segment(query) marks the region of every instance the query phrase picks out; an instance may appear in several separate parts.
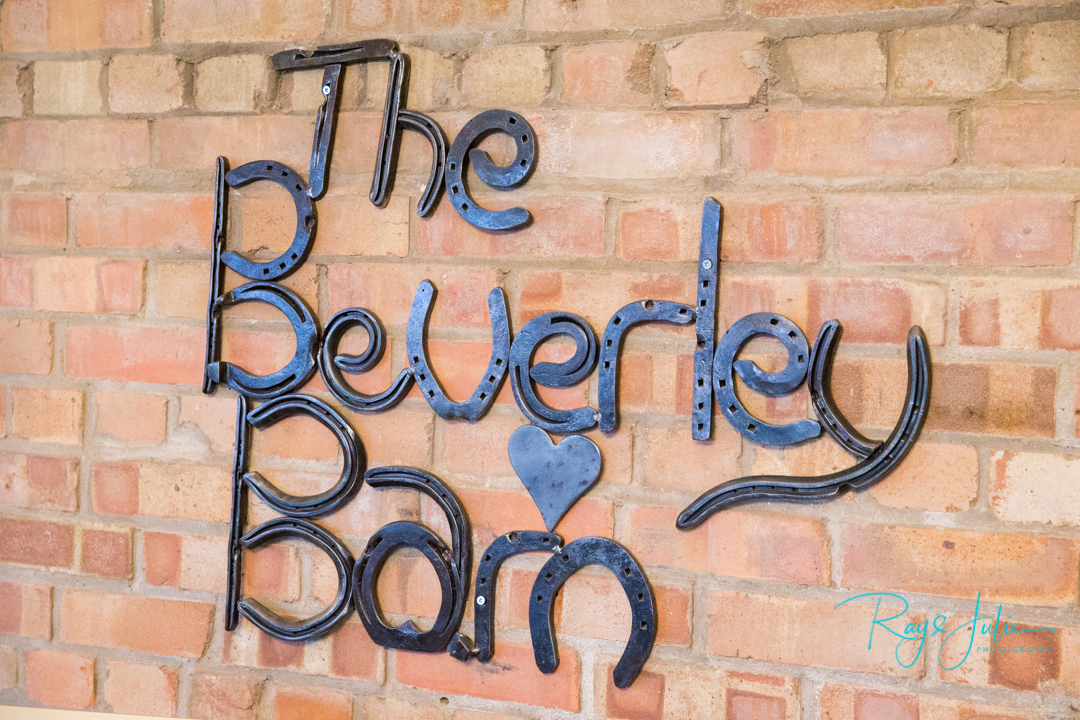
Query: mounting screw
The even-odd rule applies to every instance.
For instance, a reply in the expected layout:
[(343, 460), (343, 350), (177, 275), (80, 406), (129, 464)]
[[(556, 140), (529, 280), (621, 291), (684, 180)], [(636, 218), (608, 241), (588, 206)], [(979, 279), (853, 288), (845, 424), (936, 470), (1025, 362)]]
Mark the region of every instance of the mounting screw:
[(330, 93), (330, 86), (325, 84), (322, 88), (322, 94), (327, 95), (327, 97)]
[(707, 259), (702, 262), (702, 267), (706, 270), (710, 270), (713, 266), (713, 264), (711, 260)]
[(479, 606), (484, 606), (486, 602), (486, 598), (483, 596), (478, 596), (476, 599), (476, 604)]

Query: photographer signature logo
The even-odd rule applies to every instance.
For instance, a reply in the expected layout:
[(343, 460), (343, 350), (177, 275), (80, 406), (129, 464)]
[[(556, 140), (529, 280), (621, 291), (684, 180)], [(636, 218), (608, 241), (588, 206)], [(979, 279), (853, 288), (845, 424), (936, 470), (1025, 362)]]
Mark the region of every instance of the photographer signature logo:
[[(863, 598), (877, 598), (877, 604), (870, 630), (868, 649), (872, 649), (875, 631), (880, 628), (897, 640), (894, 656), (900, 667), (911, 668), (922, 655), (930, 637), (943, 635), (937, 658), (938, 665), (947, 672), (957, 669), (969, 658), (973, 650), (977, 653), (1049, 653), (1053, 649), (1048, 646), (1024, 644), (1022, 638), (1015, 638), (1011, 644), (1006, 640), (1009, 636), (1037, 632), (1058, 632), (1053, 628), (1035, 628), (1021, 629), (1017, 623), (1010, 622), (1011, 616), (1002, 617), (1002, 607), (999, 603), (996, 614), (980, 615), (981, 593), (977, 594), (973, 618), (954, 627), (944, 625), (948, 618), (942, 614), (919, 622), (904, 621), (909, 605), (906, 599), (896, 593), (862, 593), (837, 604), (834, 609)], [(896, 601), (904, 608), (887, 617), (881, 617), (883, 601)], [(945, 665), (942, 658), (952, 657), (951, 652), (958, 648), (966, 650), (957, 663)], [(908, 663), (901, 660), (903, 647), (903, 656), (914, 651), (914, 656)], [(886, 608), (885, 613), (894, 612)], [(962, 644), (966, 640), (966, 649)]]

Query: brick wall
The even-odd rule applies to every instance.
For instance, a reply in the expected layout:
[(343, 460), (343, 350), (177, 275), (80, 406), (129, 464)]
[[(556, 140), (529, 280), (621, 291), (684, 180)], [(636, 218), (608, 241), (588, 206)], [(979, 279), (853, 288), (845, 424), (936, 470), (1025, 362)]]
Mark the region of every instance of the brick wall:
[[(210, 718), (675, 718), (880, 720), (1076, 717), (1080, 680), (1080, 355), (1080, 277), (1073, 242), (1080, 185), (1080, 4), (1049, 0), (442, 0), (3, 0), (0, 20), (0, 702)], [(828, 439), (782, 452), (750, 445), (720, 419), (711, 443), (690, 440), (692, 331), (651, 326), (634, 330), (624, 350), (620, 430), (590, 434), (605, 455), (602, 480), (558, 528), (568, 538), (595, 534), (619, 539), (647, 566), (661, 612), (657, 649), (634, 687), (616, 691), (609, 672), (625, 641), (630, 609), (610, 574), (583, 572), (567, 585), (559, 617), (561, 668), (543, 677), (531, 659), (526, 609), (537, 557), (518, 558), (503, 571), (495, 664), (387, 651), (372, 644), (356, 617), (335, 634), (306, 646), (281, 643), (247, 625), (224, 633), (223, 600), (235, 397), (200, 394), (215, 158), (278, 160), (306, 173), (321, 72), (275, 75), (267, 58), (283, 48), (391, 36), (412, 58), (408, 106), (433, 115), (452, 135), (478, 111), (496, 106), (524, 113), (539, 137), (538, 171), (511, 196), (475, 190), (478, 200), (525, 205), (536, 221), (522, 232), (489, 236), (466, 226), (444, 199), (427, 221), (412, 213), (430, 162), (424, 140), (407, 133), (391, 201), (381, 210), (367, 202), (387, 67), (348, 67), (329, 186), (311, 259), (287, 281), (323, 318), (349, 305), (374, 309), (390, 331), (387, 359), (356, 385), (375, 392), (404, 367), (404, 326), (416, 284), (429, 277), (441, 290), (433, 316), (431, 358), (452, 398), (466, 398), (488, 361), (486, 292), (497, 284), (507, 291), (514, 328), (541, 311), (574, 310), (600, 329), (619, 306), (646, 297), (691, 302), (702, 200), (723, 202), (720, 330), (750, 311), (780, 311), (814, 337), (821, 322), (836, 317), (846, 326), (833, 384), (840, 406), (858, 426), (880, 436), (893, 426), (904, 396), (903, 338), (913, 323), (926, 329), (934, 362), (933, 400), (924, 436), (898, 471), (872, 490), (819, 506), (759, 505), (724, 512), (689, 534), (674, 530), (675, 514), (708, 486), (751, 472), (824, 473), (852, 462)], [(542, 526), (505, 456), (507, 438), (522, 419), (506, 386), (490, 414), (475, 425), (441, 421), (416, 392), (388, 414), (350, 414), (373, 466), (399, 462), (432, 470), (456, 488), (472, 518), (478, 550), (501, 532)], [(917, 618), (970, 619), (976, 594), (1025, 627), (1054, 627), (1048, 655), (976, 656), (951, 673), (937, 666), (938, 636), (912, 668), (900, 668), (883, 642), (865, 650), (874, 603), (833, 606), (864, 590), (903, 593)], [(283, 543), (249, 555), (245, 591), (304, 615), (334, 594), (330, 563), (308, 545)], [(255, 463), (292, 491), (323, 487), (337, 474), (337, 444), (313, 422), (293, 419), (255, 437)], [(287, 195), (256, 186), (233, 192), (229, 245), (248, 250), (286, 248), (294, 219)], [(291, 332), (271, 310), (243, 307), (230, 310), (223, 357), (263, 373), (291, 356)], [(394, 519), (430, 519), (433, 510), (409, 493), (365, 492), (324, 522), (357, 552), (375, 529)], [(405, 554), (389, 562), (378, 591), (384, 610), (396, 619), (433, 617), (438, 607), (436, 576), (422, 557)], [(745, 395), (750, 410), (776, 422), (810, 415), (805, 391), (780, 401)], [(596, 379), (545, 396), (565, 408), (596, 397)], [(762, 363), (776, 360), (774, 345), (751, 348)]]

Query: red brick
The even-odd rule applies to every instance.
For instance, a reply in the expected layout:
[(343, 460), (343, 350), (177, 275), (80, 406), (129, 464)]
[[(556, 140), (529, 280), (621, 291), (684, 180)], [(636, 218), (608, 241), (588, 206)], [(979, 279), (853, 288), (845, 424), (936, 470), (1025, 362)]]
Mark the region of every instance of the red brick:
[(923, 199), (899, 200), (895, 197), (856, 198), (841, 203), (837, 224), (838, 246), (843, 258), (848, 262), (1012, 266), (1066, 265), (1070, 262), (1074, 203), (1064, 199), (1035, 197), (1000, 198), (980, 203), (950, 201), (930, 203)]
[(795, 84), (802, 94), (829, 94), (878, 101), (884, 97), (886, 88), (886, 57), (880, 36), (872, 31), (815, 35), (788, 39), (785, 46)]
[(95, 511), (100, 513), (126, 515), (136, 515), (139, 508), (139, 468), (134, 462), (100, 462), (94, 465), (91, 489), (92, 503)]
[(613, 676), (607, 672), (606, 705), (606, 717), (630, 720), (658, 720), (663, 717), (664, 703), (665, 676), (657, 673), (642, 672), (629, 688), (620, 690), (615, 687)]
[[(312, 252), (316, 254), (325, 254), (359, 256), (384, 256), (405, 257), (409, 252), (409, 242), (410, 204), (407, 198), (392, 195), (385, 207), (375, 207), (365, 195), (359, 196), (352, 192), (336, 192), (331, 188), (318, 205), (318, 230)], [(421, 224), (421, 231), (444, 214), (447, 203), (439, 203), (435, 215)], [(291, 224), (295, 228), (295, 212), (291, 203), (287, 209)], [(362, 225), (366, 231), (359, 235), (354, 229)], [(291, 240), (292, 229), (288, 229), (288, 236)]]
[(749, 171), (767, 171), (789, 174), (834, 177), (865, 175), (916, 175), (949, 166), (956, 158), (955, 132), (950, 125), (947, 109), (942, 106), (891, 110), (870, 110), (826, 109), (739, 113), (731, 119), (731, 133), (734, 140), (734, 154), (738, 164)]
[(895, 90), (901, 94), (915, 96), (941, 96), (972, 97), (991, 91), (1000, 85), (1005, 78), (1008, 33), (1002, 30), (971, 25), (947, 25), (936, 27), (918, 28), (907, 30), (894, 39), (892, 46), (894, 61)]
[(25, 71), (28, 67), (28, 63), (12, 62), (2, 62), (0, 66), (0, 117), (17, 118), (24, 116), (25, 91), (19, 87), (21, 77), (26, 77)]
[(1072, 89), (1080, 86), (1080, 47), (1077, 43), (1080, 36), (1080, 25), (1075, 21), (1040, 22), (1031, 27), (1023, 39), (1022, 53), (1017, 74), (1021, 84), (1030, 89)]
[(1068, 287), (1043, 290), (1041, 300), (1041, 321), (1039, 331), (1039, 347), (1046, 349), (1080, 349), (1080, 328), (1073, 313), (1069, 313), (1069, 304), (1080, 298), (1080, 288)]
[(126, 579), (132, 576), (132, 540), (131, 531), (126, 529), (121, 531), (88, 529), (83, 529), (81, 533), (81, 555), (79, 566), (81, 572), (113, 579)]
[(84, 397), (81, 391), (29, 387), (11, 388), (13, 400), (12, 423), (13, 434), (19, 437), (42, 442), (52, 442), (66, 444), (79, 444), (82, 438), (84, 419)]
[(321, 720), (352, 720), (352, 703), (350, 697), (341, 693), (323, 690), (319, 691), (296, 687), (283, 687), (276, 690), (274, 702), (274, 720), (308, 720), (315, 717)]
[(144, 576), (147, 583), (153, 585), (179, 587), (182, 561), (182, 536), (165, 533), (151, 532), (142, 532), (143, 548)]
[(6, 245), (22, 246), (26, 245), (56, 247), (61, 247), (66, 243), (67, 231), (67, 220), (66, 201), (64, 197), (45, 193), (7, 193), (0, 196), (0, 232)]
[(262, 684), (251, 677), (239, 675), (217, 675), (199, 674), (193, 678), (190, 712), (197, 717), (211, 718), (225, 720), (256, 720), (256, 708), (262, 692)]
[(948, 4), (948, 0), (753, 0), (751, 7), (754, 14), (763, 17), (812, 16), (823, 16), (856, 13), (872, 12), (897, 8), (914, 8), (940, 6)]
[[(615, 641), (626, 638), (631, 621), (630, 603), (615, 578), (607, 574), (601, 575), (581, 574), (569, 579), (560, 592), (562, 603), (571, 610), (561, 613), (556, 624), (558, 634)], [(691, 640), (690, 619), (691, 599), (686, 590), (672, 586), (653, 583), (653, 590), (656, 597), (658, 620), (656, 644), (689, 647)], [(535, 575), (528, 576), (529, 592)]]
[(673, 532), (678, 511), (674, 508), (651, 506), (639, 506), (631, 509), (627, 533), (623, 539), (626, 545), (640, 562), (648, 566), (681, 568), (694, 572), (702, 572), (708, 567), (708, 533), (699, 531), (691, 532)]
[(108, 104), (113, 113), (164, 113), (181, 107), (183, 103), (183, 88), (182, 65), (173, 55), (117, 55), (110, 60), (108, 68)]
[(732, 511), (719, 514), (709, 521), (708, 529), (710, 572), (719, 575), (777, 580), (783, 582), (813, 585), (828, 585), (830, 576), (830, 565), (827, 533), (820, 524), (805, 518), (768, 515), (739, 511)]
[(165, 43), (197, 43), (287, 41), (313, 40), (324, 31), (324, 6), (315, 0), (272, 0), (258, 4), (225, 5), (208, 9), (193, 0), (166, 0), (161, 31)]
[[(462, 221), (448, 201), (441, 204), (431, 219), (422, 223), (419, 229), (419, 247), (421, 254), (442, 257), (516, 257), (561, 258), (596, 257), (603, 255), (604, 202), (600, 197), (527, 198), (518, 201), (534, 217), (531, 225), (512, 233), (496, 234), (483, 232)], [(513, 202), (485, 203), (492, 210), (513, 206)]]
[(6, 170), (64, 176), (89, 175), (112, 171), (124, 171), (145, 167), (150, 163), (148, 122), (140, 120), (87, 119), (66, 121), (46, 120), (28, 120), (4, 125), (4, 141), (0, 153), (0, 167)]
[(338, 14), (339, 31), (346, 34), (367, 33), (378, 31), (393, 33), (429, 33), (457, 28), (473, 31), (490, 30), (518, 27), (522, 11), (522, 0), (455, 0), (434, 4), (418, 0), (405, 0), (389, 4), (371, 0), (348, 0)]
[(631, 29), (693, 22), (700, 20), (717, 19), (722, 16), (725, 5), (724, 0), (674, 0), (659, 6), (646, 0), (635, 0), (631, 2), (620, 2), (616, 0), (599, 0), (594, 2), (569, 4), (555, 0), (539, 0), (528, 4), (525, 17), (525, 26), (528, 30), (541, 31), (572, 31), (618, 29)]
[(94, 659), (79, 654), (47, 650), (34, 650), (26, 654), (26, 682), (28, 698), (46, 705), (80, 709), (87, 708), (94, 704)]
[(278, 639), (266, 634), (260, 634), (258, 641), (258, 664), (263, 667), (278, 668), (300, 668), (303, 664), (305, 645)]
[(113, 514), (130, 515), (138, 514), (162, 517), (176, 517), (226, 523), (229, 515), (231, 493), (228, 468), (175, 463), (146, 462), (139, 464), (131, 462), (113, 462), (95, 464), (91, 492), (92, 500), (96, 511)]
[(16, 454), (0, 453), (0, 505), (25, 508), (39, 508), (72, 511), (78, 510), (79, 463), (78, 459)]
[(1015, 707), (993, 706), (922, 694), (912, 695), (840, 685), (826, 684), (821, 692), (819, 704), (821, 717), (833, 720), (877, 720), (881, 718), (894, 718), (898, 720), (917, 720), (921, 717), (945, 720), (1034, 720), (1043, 716), (1042, 712), (1023, 710)]
[(1012, 167), (1076, 167), (1080, 165), (1080, 104), (1030, 104), (1011, 106), (990, 106), (974, 110), (971, 117), (974, 133), (971, 149), (971, 162), (978, 166), (1002, 165)]
[(117, 713), (162, 716), (173, 716), (176, 710), (178, 689), (177, 671), (168, 667), (134, 663), (116, 660), (107, 662), (104, 686), (104, 698), (111, 711)]
[(33, 302), (33, 278), (32, 261), (27, 258), (0, 258), (0, 305), (11, 307), (30, 307)]
[[(709, 594), (708, 650), (711, 654), (790, 664), (824, 666), (899, 677), (918, 678), (924, 670), (918, 665), (905, 669), (897, 663), (895, 638), (877, 638), (872, 647), (866, 647), (876, 608), (875, 603), (863, 604), (852, 603), (836, 608), (834, 602), (827, 601), (745, 594), (727, 591), (714, 591)], [(912, 660), (906, 654), (914, 643), (908, 643), (900, 648), (900, 656), (906, 663)], [(895, 614), (896, 606), (882, 601), (882, 613)], [(914, 612), (903, 619), (916, 620)], [(773, 628), (772, 632), (761, 632), (764, 627)]]
[(187, 657), (199, 657), (203, 654), (209, 631), (209, 624), (213, 614), (213, 606), (202, 603), (152, 598), (133, 595), (115, 595), (69, 590), (64, 593), (61, 609), (61, 637), (67, 643), (126, 649), (140, 652)]
[(191, 329), (137, 328), (125, 329), (86, 326), (69, 328), (65, 356), (65, 372), (71, 377), (171, 384), (198, 385), (201, 381), (205, 356), (205, 338), (203, 332)]
[(0, 582), (0, 632), (46, 639), (50, 639), (52, 634), (52, 586)]
[(52, 367), (53, 341), (51, 322), (37, 320), (20, 320), (0, 319), (0, 344), (6, 349), (0, 356), (0, 373), (9, 373), (43, 375), (48, 374)]
[(0, 522), (0, 559), (6, 562), (62, 568), (71, 568), (74, 560), (74, 534), (71, 526), (45, 521), (2, 518)]
[(382, 698), (368, 695), (364, 700), (364, 714), (365, 720), (441, 720), (445, 717), (443, 709), (435, 704), (425, 705), (413, 703), (392, 697)]
[(887, 506), (901, 509), (918, 508), (936, 512), (962, 512), (972, 507), (978, 495), (978, 454), (975, 448), (957, 445), (934, 444), (924, 440), (915, 444), (908, 455), (897, 469), (871, 488), (869, 493), (877, 502)]
[(368, 681), (376, 683), (382, 682), (385, 672), (385, 650), (373, 642), (362, 624), (358, 620), (341, 625), (331, 637), (330, 673), (336, 676)]
[(787, 715), (786, 701), (781, 698), (766, 696), (743, 691), (729, 691), (727, 695), (727, 720), (784, 720)]
[(979, 591), (999, 602), (1040, 605), (1060, 605), (1075, 602), (1077, 594), (1077, 572), (1080, 567), (1080, 546), (1074, 541), (1055, 538), (959, 531), (948, 529), (875, 525), (846, 527), (841, 551), (842, 587), (874, 589), (887, 589), (973, 599)]
[(140, 247), (204, 249), (209, 247), (213, 218), (213, 199), (209, 196), (129, 193), (123, 194), (79, 195), (76, 200), (77, 224), (77, 243), (89, 247)]
[(652, 103), (651, 68), (654, 52), (654, 47), (633, 43), (606, 43), (567, 48), (562, 58), (562, 81), (561, 98), (564, 102), (572, 104), (604, 106), (648, 106)]
[(741, 437), (733, 432), (718, 431), (713, 440), (705, 442), (691, 441), (689, 429), (650, 428), (648, 435), (645, 456), (646, 467), (645, 474), (645, 485), (654, 488), (702, 492), (724, 481), (740, 476), (739, 459), (741, 452)]
[(14, 647), (0, 646), (0, 689), (6, 690), (17, 686), (18, 680), (18, 652)]
[(433, 655), (403, 652), (396, 653), (396, 670), (398, 682), (423, 689), (494, 700), (515, 702), (576, 712), (580, 705), (580, 666), (576, 651), (565, 647), (560, 648), (560, 665), (553, 675), (543, 675), (536, 666), (531, 646), (500, 642), (495, 660), (498, 664), (499, 672), (491, 672), (486, 665), (474, 664), (464, 665), (446, 654)]
[[(236, 168), (245, 163), (266, 158), (272, 158), (291, 167), (307, 167), (310, 159), (309, 139), (313, 136), (314, 116), (259, 115), (255, 116), (191, 117), (177, 117), (163, 118), (156, 121), (158, 166), (165, 169), (176, 170), (192, 169), (209, 170), (213, 168), (218, 155), (228, 157), (231, 167)], [(340, 132), (336, 142), (335, 159), (347, 157), (347, 145), (341, 142)], [(209, 222), (200, 229), (208, 244), (213, 222)], [(214, 144), (204, 142), (207, 137), (214, 137)], [(342, 170), (335, 161), (334, 169)], [(340, 118), (338, 128), (343, 127)], [(187, 2), (191, 0), (171, 0)]]
[(34, 265), (34, 289), (35, 305), (39, 309), (67, 312), (98, 313), (131, 313), (137, 311), (142, 303), (143, 261), (100, 261), (94, 258), (78, 257), (39, 258)]
[(138, 0), (12, 0), (5, 3), (0, 14), (0, 37), (6, 52), (77, 50), (108, 48), (149, 46), (151, 37), (151, 8)]
[(95, 429), (97, 434), (109, 436), (115, 440), (126, 443), (147, 444), (156, 444), (165, 440), (166, 428), (166, 400), (161, 396), (149, 394), (114, 392), (98, 392), (93, 395), (96, 409), (96, 420)]
[(875, 343), (904, 344), (911, 326), (916, 325), (923, 327), (931, 344), (943, 343), (946, 300), (944, 289), (928, 283), (917, 283), (881, 278), (812, 278), (809, 282), (808, 319), (807, 328), (809, 337), (814, 337), (821, 324), (831, 319), (839, 319), (843, 326), (843, 341), (853, 343)]
[(1080, 525), (1080, 513), (1071, 498), (1075, 493), (1078, 461), (1075, 456), (1041, 453), (995, 451), (992, 456), (993, 468), (991, 473), (992, 487), (991, 506), (998, 517), (1010, 522), (1035, 522), (1053, 525)]
[(1054, 397), (1057, 380), (1055, 368), (1014, 364), (947, 364), (934, 367), (934, 391), (931, 397), (931, 408), (927, 418), (927, 428), (958, 432), (985, 433), (1026, 437), (1051, 437), (1054, 433)]
[(535, 45), (475, 47), (463, 64), (461, 74), (462, 93), (467, 104), (476, 107), (499, 105), (522, 108), (539, 105), (548, 93), (550, 86), (550, 68), (545, 48)]
[(715, 32), (692, 35), (680, 41), (665, 53), (668, 81), (665, 93), (667, 106), (738, 105), (746, 105), (754, 100), (765, 78), (764, 69), (767, 53), (763, 46), (766, 36), (760, 32)]

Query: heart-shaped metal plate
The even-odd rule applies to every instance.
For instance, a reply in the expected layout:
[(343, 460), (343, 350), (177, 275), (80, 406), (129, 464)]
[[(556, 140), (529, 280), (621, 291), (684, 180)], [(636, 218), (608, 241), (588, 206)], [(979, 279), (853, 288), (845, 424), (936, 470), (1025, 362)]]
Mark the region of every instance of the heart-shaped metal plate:
[(548, 531), (553, 531), (556, 525), (577, 500), (597, 482), (601, 468), (601, 454), (595, 443), (584, 436), (572, 436), (555, 445), (544, 430), (531, 425), (516, 428), (509, 441), (509, 458), (516, 473), (529, 492), (540, 512)]

